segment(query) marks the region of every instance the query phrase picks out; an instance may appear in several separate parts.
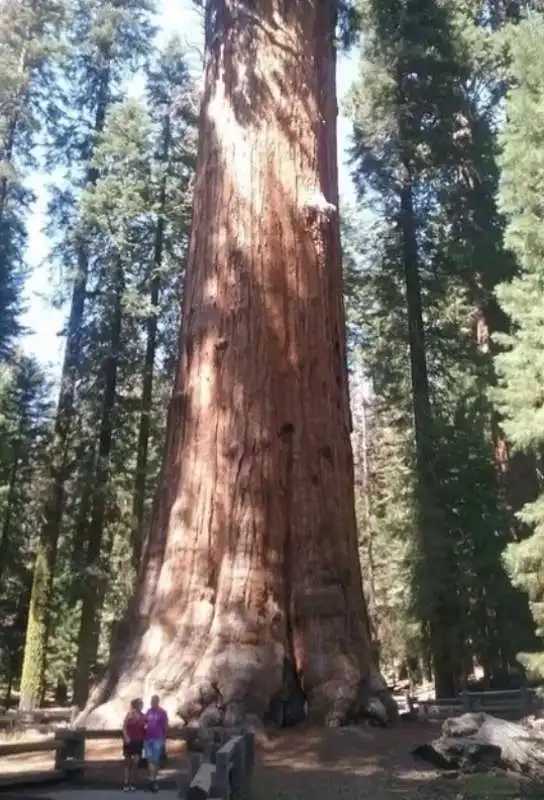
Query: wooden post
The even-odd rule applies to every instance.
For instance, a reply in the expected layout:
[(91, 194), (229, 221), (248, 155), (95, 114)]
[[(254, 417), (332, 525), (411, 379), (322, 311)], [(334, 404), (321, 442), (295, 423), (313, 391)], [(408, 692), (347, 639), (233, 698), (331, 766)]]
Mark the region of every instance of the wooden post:
[(246, 752), (244, 738), (241, 736), (233, 752), (233, 758), (231, 768), (231, 788), (232, 792), (237, 794), (245, 789), (246, 766), (245, 759)]
[(85, 760), (85, 734), (83, 730), (77, 730), (75, 738), (73, 752), (73, 758), (83, 764)]
[(54, 769), (64, 771), (67, 752), (67, 742), (64, 734), (65, 732), (61, 730), (57, 730), (54, 737), (56, 743)]
[(201, 765), (203, 759), (201, 753), (192, 753), (190, 761), (190, 779), (192, 780), (198, 771)]
[(255, 757), (255, 736), (253, 731), (246, 731), (243, 736), (245, 751), (245, 757), (246, 779), (249, 782), (253, 773)]
[(218, 797), (222, 800), (229, 800), (230, 790), (229, 762), (230, 758), (230, 754), (218, 750), (216, 757), (215, 787), (218, 793)]
[(85, 757), (85, 734), (84, 730), (63, 729), (55, 731), (55, 739), (56, 743), (55, 754), (55, 769), (60, 770), (66, 775), (74, 777), (83, 773)]

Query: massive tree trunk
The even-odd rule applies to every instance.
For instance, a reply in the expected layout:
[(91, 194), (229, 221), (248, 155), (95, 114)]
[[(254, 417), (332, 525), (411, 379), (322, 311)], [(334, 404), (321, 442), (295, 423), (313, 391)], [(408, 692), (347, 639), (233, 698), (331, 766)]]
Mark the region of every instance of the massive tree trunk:
[(209, 1), (206, 14), (206, 64), (192, 230), (187, 268), (179, 366), (169, 414), (164, 466), (132, 617), (120, 639), (106, 680), (92, 698), (84, 716), (89, 724), (117, 723), (131, 697), (159, 692), (167, 709), (194, 718), (216, 693), (209, 686), (216, 682), (229, 709), (262, 714), (281, 686), (284, 657), (290, 658), (303, 680), (311, 716), (338, 720), (351, 711), (364, 682), (371, 692), (385, 687), (372, 663), (357, 552), (344, 337), (344, 321), (338, 211), (334, 29), (335, 0), (258, 0), (250, 2)]

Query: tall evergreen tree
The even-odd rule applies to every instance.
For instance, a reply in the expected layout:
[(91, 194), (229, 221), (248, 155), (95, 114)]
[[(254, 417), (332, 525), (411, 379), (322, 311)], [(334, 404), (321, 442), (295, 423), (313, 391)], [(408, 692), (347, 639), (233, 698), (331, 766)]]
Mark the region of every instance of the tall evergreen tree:
[(55, 118), (53, 158), (67, 166), (70, 189), (57, 194), (52, 208), (53, 220), (61, 232), (57, 253), (69, 272), (71, 301), (66, 333), (66, 341), (45, 505), (34, 576), (21, 685), (21, 708), (31, 708), (36, 704), (43, 690), (48, 629), (48, 612), (51, 602), (58, 543), (65, 500), (65, 485), (71, 464), (75, 393), (81, 357), (81, 339), (90, 263), (89, 230), (78, 210), (78, 194), (95, 185), (99, 176), (93, 158), (97, 140), (103, 130), (108, 107), (119, 98), (123, 82), (149, 52), (153, 30), (151, 26), (152, 0), (121, 0), (114, 5), (104, 0), (79, 0), (74, 4), (67, 37), (72, 50), (64, 74), (67, 88), (64, 104)]
[[(500, 195), (502, 209), (508, 221), (506, 242), (518, 259), (519, 273), (514, 279), (498, 287), (497, 294), (502, 307), (511, 320), (511, 331), (496, 338), (505, 350), (497, 356), (499, 381), (495, 397), (509, 439), (518, 451), (532, 454), (540, 465), (544, 441), (544, 427), (542, 413), (542, 325), (544, 318), (544, 254), (542, 194), (544, 183), (544, 139), (540, 123), (544, 110), (544, 15), (534, 12), (519, 25), (510, 39), (512, 58), (511, 73), (514, 84), (507, 97), (506, 120), (502, 134), (501, 180)], [(519, 516), (532, 533), (519, 541), (510, 543), (506, 551), (506, 562), (515, 585), (527, 593), (538, 636), (544, 639), (544, 501), (540, 485), (540, 493), (535, 501), (525, 504)], [(540, 675), (544, 674), (544, 657), (535, 654), (524, 657), (525, 664)]]
[(21, 292), (25, 275), (24, 250), (26, 242), (26, 217), (32, 196), (25, 186), (24, 179), (29, 166), (33, 165), (33, 149), (37, 141), (37, 134), (47, 112), (52, 85), (55, 61), (60, 52), (59, 41), (61, 37), (65, 6), (64, 0), (44, 0), (38, 3), (31, 0), (11, 0), (2, 4), (0, 11), (0, 361), (5, 360), (11, 352), (19, 330), (19, 315), (21, 311)]
[[(153, 412), (164, 403), (158, 391), (166, 378), (171, 380), (171, 368), (177, 348), (176, 324), (178, 312), (167, 308), (179, 309), (180, 270), (188, 240), (189, 192), (194, 165), (194, 107), (192, 86), (179, 42), (172, 41), (156, 61), (149, 77), (148, 108), (132, 100), (111, 110), (95, 159), (100, 177), (88, 194), (86, 207), (93, 257), (90, 277), (98, 290), (87, 307), (83, 320), (88, 380), (79, 388), (80, 401), (96, 407), (98, 397), (100, 409), (96, 414), (95, 463), (90, 504), (87, 512), (82, 603), (74, 693), (75, 703), (83, 705), (88, 694), (89, 677), (95, 672), (101, 637), (112, 626), (100, 625), (110, 576), (110, 557), (116, 550), (118, 559), (131, 538), (134, 575), (137, 571), (145, 511), (148, 505), (149, 477), (156, 472), (155, 462), (148, 463), (149, 450), (162, 444), (162, 429), (154, 430)], [(127, 477), (136, 473), (132, 507), (137, 513), (123, 547), (120, 535), (128, 519), (115, 499), (120, 490), (128, 492)]]
[[(423, 621), (424, 637), (432, 654), (437, 692), (448, 697), (457, 692), (463, 677), (470, 670), (468, 642), (491, 678), (515, 657), (514, 643), (504, 652), (499, 643), (508, 620), (509, 589), (499, 554), (509, 537), (509, 520), (494, 467), (492, 411), (486, 397), (486, 384), (494, 379), (489, 353), (477, 336), (478, 321), (497, 308), (493, 306), (491, 268), (506, 271), (514, 267), (501, 250), (501, 223), (493, 203), (496, 174), (490, 117), (481, 107), (472, 83), (483, 71), (472, 47), (479, 31), (473, 11), (456, 2), (416, 4), (409, 1), (399, 4), (367, 3), (363, 14), (369, 23), (363, 46), (364, 79), (354, 99), (355, 132), (352, 163), (360, 194), (370, 200), (384, 222), (367, 283), (388, 321), (386, 338), (367, 353), (379, 398), (390, 397), (404, 418), (409, 395), (412, 402), (418, 498), (417, 555), (412, 573), (418, 617)], [(478, 563), (485, 563), (490, 585), (481, 592), (474, 571)], [(470, 503), (463, 501), (476, 484), (480, 488)], [(410, 367), (407, 371), (405, 344), (409, 344)], [(406, 370), (412, 378), (409, 394), (405, 382)], [(460, 470), (461, 463), (470, 463), (474, 471)], [(399, 316), (399, 307), (406, 306), (406, 320)], [(398, 340), (398, 354), (391, 346)]]
[(8, 373), (5, 372), (0, 391), (0, 610), (3, 622), (0, 638), (0, 670), (5, 679), (9, 697), (13, 683), (19, 677), (26, 619), (29, 604), (32, 573), (32, 559), (36, 544), (35, 532), (43, 486), (42, 477), (46, 462), (51, 420), (50, 385), (35, 360), (17, 352)]

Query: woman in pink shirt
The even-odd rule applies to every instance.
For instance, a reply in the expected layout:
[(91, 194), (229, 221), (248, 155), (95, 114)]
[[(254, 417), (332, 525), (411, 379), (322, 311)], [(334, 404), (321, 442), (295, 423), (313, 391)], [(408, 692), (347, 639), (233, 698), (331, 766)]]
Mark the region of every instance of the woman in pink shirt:
[(124, 791), (135, 791), (135, 777), (139, 761), (142, 753), (145, 736), (146, 721), (142, 709), (142, 704), (141, 700), (137, 699), (131, 702), (131, 707), (125, 718), (123, 725), (123, 754), (125, 762), (125, 776)]
[(146, 715), (146, 725), (145, 754), (148, 762), (151, 787), (152, 792), (158, 792), (157, 776), (160, 760), (165, 748), (165, 743), (168, 725), (168, 718), (166, 712), (159, 706), (160, 699), (158, 695), (154, 695), (151, 699), (151, 705)]

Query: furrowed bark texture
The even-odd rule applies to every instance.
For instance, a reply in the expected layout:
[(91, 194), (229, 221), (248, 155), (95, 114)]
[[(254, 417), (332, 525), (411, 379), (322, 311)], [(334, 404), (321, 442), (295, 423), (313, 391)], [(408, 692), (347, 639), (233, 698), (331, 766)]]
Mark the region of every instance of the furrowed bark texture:
[(262, 715), (273, 695), (280, 690), (284, 655), (301, 671), (311, 716), (344, 715), (357, 697), (363, 680), (377, 692), (385, 687), (372, 664), (357, 553), (344, 331), (338, 207), (334, 30), (334, 0), (217, 0), (208, 4), (206, 24), (207, 56), (193, 220), (185, 290), (179, 369), (169, 415), (165, 461), (128, 639), (119, 642), (107, 679), (85, 712), (88, 724), (117, 721), (130, 696), (159, 692), (167, 709), (198, 717), (212, 681), (218, 684), (225, 702)]

